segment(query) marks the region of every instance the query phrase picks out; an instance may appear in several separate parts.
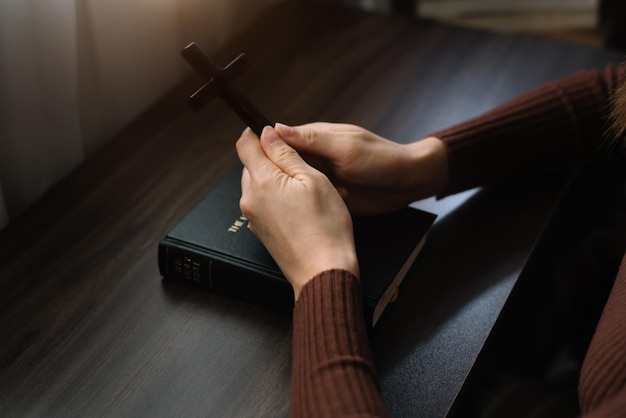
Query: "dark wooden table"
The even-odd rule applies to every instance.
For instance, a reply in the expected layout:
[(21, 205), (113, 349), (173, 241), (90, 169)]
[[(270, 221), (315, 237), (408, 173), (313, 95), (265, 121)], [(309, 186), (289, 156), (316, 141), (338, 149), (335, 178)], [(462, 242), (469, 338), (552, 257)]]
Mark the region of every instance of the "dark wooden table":
[[(189, 111), (184, 100), (201, 82), (192, 75), (44, 197), (39, 203), (0, 234), (0, 416), (285, 416), (288, 410), (291, 360), (291, 316), (162, 280), (157, 269), (157, 242), (190, 210), (236, 162), (234, 143), (244, 126), (221, 102), (215, 101), (199, 116)], [(597, 67), (622, 58), (619, 54), (530, 38), (454, 28), (427, 21), (338, 10), (329, 5), (292, 3), (271, 9), (253, 28), (216, 56), (221, 65), (244, 50), (255, 64), (238, 84), (272, 119), (293, 124), (317, 120), (355, 123), (403, 143), (481, 113), (537, 84), (584, 67)], [(490, 190), (475, 190), (437, 201), (430, 199), (415, 204), (440, 215), (426, 249), (408, 276), (397, 303), (391, 306), (371, 336), (385, 399), (393, 416), (443, 416), (449, 411), (556, 204), (568, 175), (564, 174)]]

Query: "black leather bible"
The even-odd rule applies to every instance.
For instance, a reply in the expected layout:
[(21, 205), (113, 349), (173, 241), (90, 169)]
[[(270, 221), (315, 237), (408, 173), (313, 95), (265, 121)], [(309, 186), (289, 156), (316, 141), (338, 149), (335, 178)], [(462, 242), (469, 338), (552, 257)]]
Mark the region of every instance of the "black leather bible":
[[(266, 249), (247, 227), (247, 221), (239, 209), (241, 168), (237, 167), (231, 172), (185, 217), (159, 242), (158, 261), (161, 275), (165, 278), (196, 285), (224, 295), (264, 305), (268, 307), (288, 311), (293, 308), (293, 290)], [(427, 212), (409, 207), (390, 215), (354, 218), (355, 242), (360, 265), (365, 317), (369, 325), (373, 327), (389, 302), (397, 296), (398, 287), (424, 244), (427, 233), (436, 216)]]

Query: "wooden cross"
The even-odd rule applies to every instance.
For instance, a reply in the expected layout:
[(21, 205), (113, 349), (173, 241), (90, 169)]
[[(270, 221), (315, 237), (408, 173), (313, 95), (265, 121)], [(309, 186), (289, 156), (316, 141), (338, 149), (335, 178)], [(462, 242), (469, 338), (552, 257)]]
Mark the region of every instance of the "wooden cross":
[(217, 93), (243, 121), (260, 137), (262, 131), (265, 126), (274, 126), (243, 94), (232, 85), (231, 80), (242, 73), (248, 66), (249, 62), (245, 54), (241, 54), (224, 68), (221, 68), (210, 59), (193, 41), (181, 53), (184, 59), (208, 81), (190, 97), (188, 103), (195, 112), (200, 111)]

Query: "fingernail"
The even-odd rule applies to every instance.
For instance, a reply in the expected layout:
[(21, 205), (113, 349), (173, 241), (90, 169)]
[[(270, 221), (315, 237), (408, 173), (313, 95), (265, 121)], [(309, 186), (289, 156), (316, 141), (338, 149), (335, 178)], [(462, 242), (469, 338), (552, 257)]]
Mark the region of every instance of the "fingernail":
[(280, 123), (275, 123), (275, 128), (284, 135), (289, 136), (289, 135), (293, 135), (296, 133), (296, 129), (290, 126)]
[(262, 132), (262, 136), (267, 143), (270, 144), (274, 142), (280, 138), (276, 132), (272, 127), (268, 125), (269, 126), (265, 126)]

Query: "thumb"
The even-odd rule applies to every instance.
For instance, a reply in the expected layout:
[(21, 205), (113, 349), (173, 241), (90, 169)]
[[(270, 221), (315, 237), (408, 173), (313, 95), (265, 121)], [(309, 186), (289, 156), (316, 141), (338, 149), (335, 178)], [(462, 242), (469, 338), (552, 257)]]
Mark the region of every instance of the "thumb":
[(346, 146), (346, 137), (344, 133), (346, 125), (321, 122), (315, 122), (294, 127), (277, 123), (275, 128), (277, 133), (283, 138), (285, 142), (296, 150), (304, 159), (308, 164), (331, 178), (336, 173), (337, 165), (341, 164), (341, 159), (350, 150)]
[(310, 167), (295, 150), (282, 139), (272, 127), (266, 126), (263, 131), (260, 139), (263, 150), (267, 156), (273, 163), (290, 177), (294, 177), (304, 172), (308, 171)]
[(311, 124), (294, 127), (286, 125), (280, 123), (276, 123), (275, 130), (288, 144), (300, 152), (317, 155), (324, 155), (327, 146), (329, 145), (325, 133), (320, 131), (317, 127), (311, 125)]

